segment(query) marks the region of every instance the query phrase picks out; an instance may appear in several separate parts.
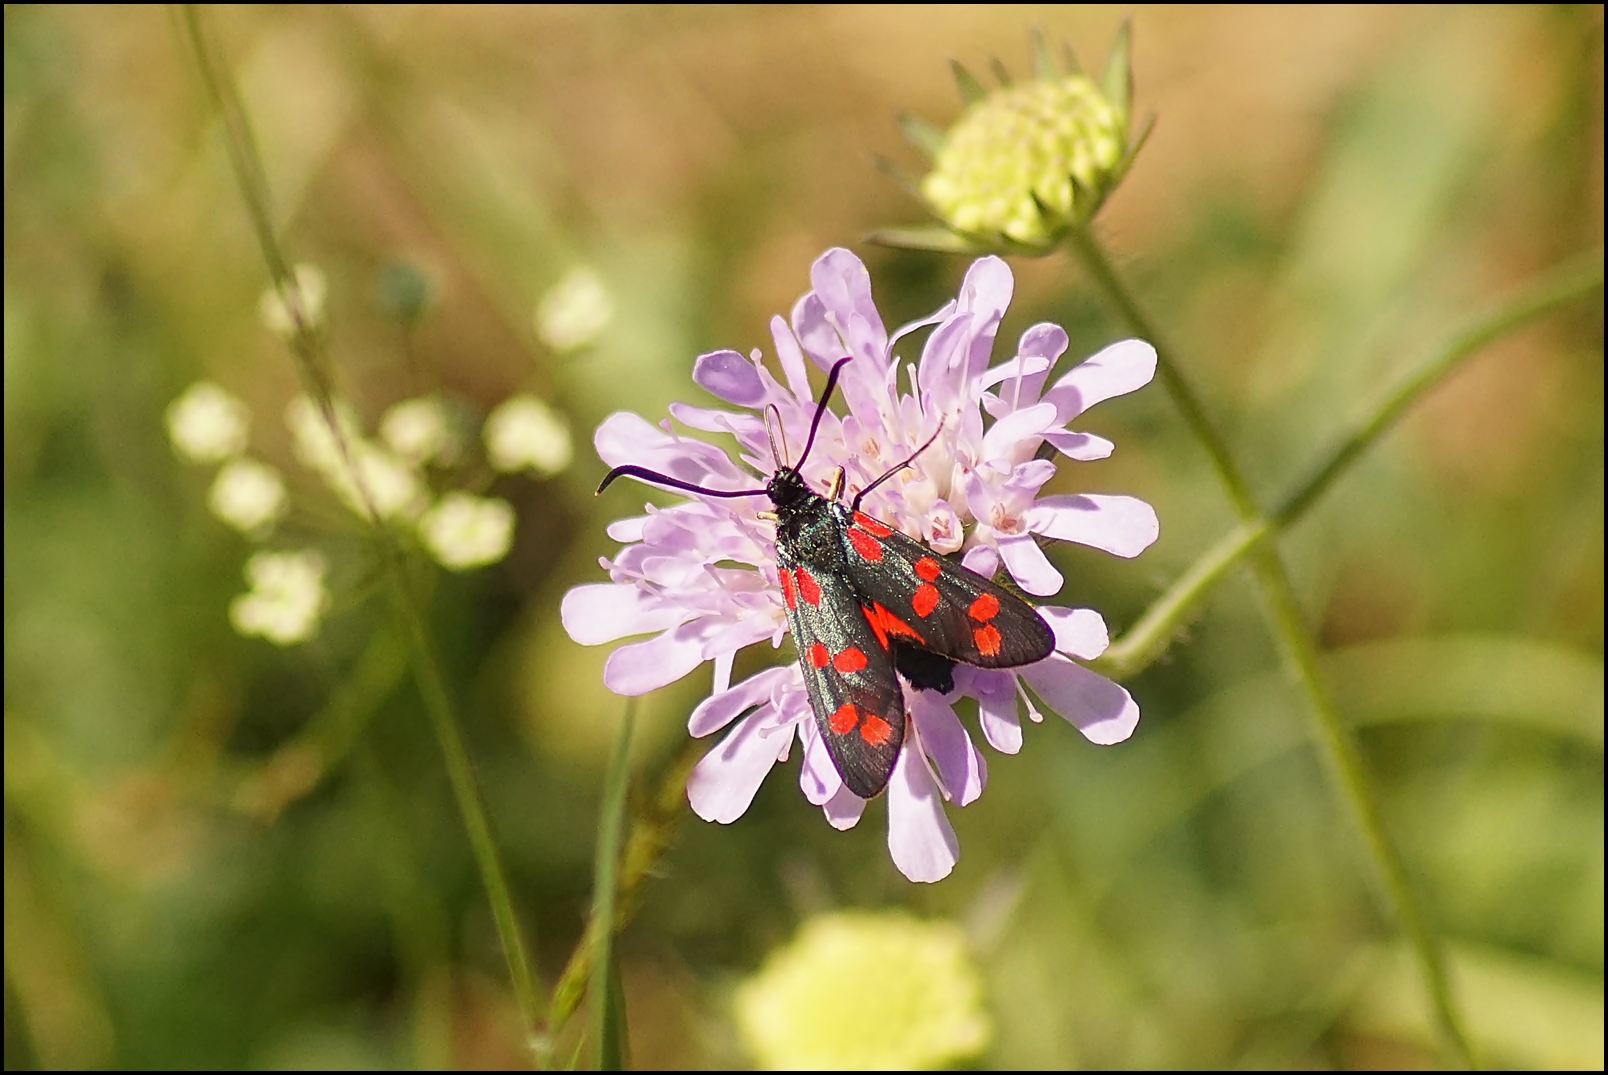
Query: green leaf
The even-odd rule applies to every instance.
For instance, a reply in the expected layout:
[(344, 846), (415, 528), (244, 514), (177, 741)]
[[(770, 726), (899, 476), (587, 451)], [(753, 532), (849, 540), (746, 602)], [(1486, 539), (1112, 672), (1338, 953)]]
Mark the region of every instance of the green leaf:
[(896, 163), (885, 157), (878, 155), (873, 158), (876, 168), (885, 176), (893, 181), (909, 194), (917, 199), (922, 200), (919, 180), (906, 171)]
[(1043, 32), (1040, 28), (1036, 27), (1029, 30), (1029, 42), (1033, 75), (1036, 79), (1051, 80), (1058, 79), (1062, 73), (1057, 68)]
[(947, 137), (943, 130), (920, 116), (906, 112), (900, 112), (896, 118), (899, 128), (906, 138), (930, 160), (934, 160), (942, 148)]
[(866, 241), (890, 247), (956, 254), (981, 254), (991, 252), (993, 247), (962, 235), (941, 225), (929, 225), (920, 227), (897, 229), (886, 229), (867, 236)]
[(1106, 98), (1126, 116), (1131, 109), (1132, 95), (1131, 50), (1131, 20), (1125, 19), (1118, 31), (1101, 78), (1101, 88)]
[(1068, 75), (1083, 75), (1083, 70), (1069, 41), (1062, 40), (1063, 67)]
[(996, 79), (1002, 87), (1009, 87), (1012, 83), (1011, 77), (1008, 70), (1002, 61), (997, 57), (991, 57), (990, 60), (991, 69)]
[(968, 106), (978, 103), (986, 98), (987, 92), (974, 76), (962, 65), (956, 60), (950, 59), (951, 69), (964, 103)]

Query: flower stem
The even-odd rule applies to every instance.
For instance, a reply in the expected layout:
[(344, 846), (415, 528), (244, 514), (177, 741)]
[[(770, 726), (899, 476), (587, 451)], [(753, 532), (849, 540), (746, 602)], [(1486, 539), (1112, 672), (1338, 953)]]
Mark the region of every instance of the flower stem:
[(590, 963), (591, 1033), (597, 1070), (619, 1070), (623, 1067), (624, 1010), (617, 1002), (617, 974), (612, 945), (616, 927), (616, 909), (629, 770), (629, 747), (635, 719), (636, 698), (627, 699), (619, 736), (605, 781), (594, 872), (593, 921), (605, 924), (592, 947)]
[(1474, 1067), (1473, 1054), (1447, 978), (1443, 949), (1407, 879), (1404, 862), (1391, 840), (1353, 733), (1334, 703), (1319, 670), (1316, 644), (1306, 626), (1277, 550), (1261, 540), (1269, 526), (1225, 444), (1177, 363), (1173, 349), (1165, 344), (1116, 273), (1105, 252), (1088, 228), (1073, 229), (1070, 247), (1106, 297), (1120, 312), (1130, 329), (1156, 346), (1160, 378), (1188, 425), (1206, 451), (1240, 519), (1253, 572), (1286, 667), (1307, 698), (1314, 720), (1314, 733), (1333, 777), (1362, 839), (1378, 881), (1419, 960), (1439, 1028), (1449, 1052), (1461, 1066)]
[(272, 223), (267, 186), (259, 154), (222, 51), (211, 38), (198, 5), (182, 5), (181, 15), (205, 88), (222, 124), (227, 151), (272, 282), (285, 302), (295, 327), (290, 344), (302, 381), (320, 409), (369, 510), (370, 534), (386, 575), (391, 604), (408, 640), (416, 683), (442, 752), (457, 805), (485, 888), (509, 970), (512, 988), (527, 1033), (534, 1032), (539, 1004), (529, 961), (520, 937), (506, 880), (458, 727), (456, 715), (420, 611), (409, 586), (402, 552), (373, 509), (342, 427), (335, 419), (331, 370), (322, 351), (322, 337), (307, 317), (304, 303)]
[(1554, 267), (1452, 338), (1442, 349), (1415, 368), (1365, 409), (1350, 431), (1285, 494), (1263, 524), (1242, 524), (1205, 552), (1094, 664), (1103, 673), (1121, 681), (1140, 673), (1162, 654), (1199, 602), (1267, 535), (1280, 533), (1300, 520), (1330, 488), (1414, 403), (1490, 342), (1603, 286), (1603, 251), (1597, 247)]

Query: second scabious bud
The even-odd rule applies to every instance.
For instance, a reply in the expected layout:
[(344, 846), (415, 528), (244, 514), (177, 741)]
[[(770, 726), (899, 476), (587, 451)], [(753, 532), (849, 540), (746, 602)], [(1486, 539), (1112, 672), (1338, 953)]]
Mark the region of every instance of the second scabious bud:
[(1123, 27), (1099, 84), (1082, 74), (1068, 50), (1062, 64), (1052, 61), (1041, 37), (1034, 36), (1034, 78), (1020, 83), (1005, 83), (989, 92), (957, 63), (954, 71), (968, 108), (946, 131), (913, 117), (902, 117), (903, 130), (931, 159), (931, 169), (918, 181), (905, 182), (942, 224), (932, 227), (883, 232), (875, 238), (890, 245), (958, 252), (1046, 253), (1056, 248), (1069, 230), (1087, 224), (1124, 176), (1144, 138), (1129, 142), (1131, 95), (1128, 31)]

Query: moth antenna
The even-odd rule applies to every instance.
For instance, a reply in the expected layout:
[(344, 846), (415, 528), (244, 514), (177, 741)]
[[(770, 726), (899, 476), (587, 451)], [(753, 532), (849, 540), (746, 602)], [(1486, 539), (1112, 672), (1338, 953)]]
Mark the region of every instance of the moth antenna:
[[(775, 468), (778, 470), (787, 469), (788, 465), (786, 450), (785, 433), (778, 407), (774, 403), (766, 405), (766, 429)], [(774, 415), (774, 424), (770, 421)]]
[(829, 400), (839, 378), (841, 370), (853, 357), (849, 356), (839, 360), (834, 364), (829, 372), (826, 384), (811, 423), (809, 436), (799, 462), (793, 469), (800, 470), (809, 455), (821, 420), (826, 412)]
[(858, 511), (863, 499), (878, 486), (912, 463), (918, 456), (934, 443), (943, 430), (943, 421), (941, 417), (937, 428), (931, 436), (906, 459), (888, 470), (858, 492), (854, 498), (851, 505), (852, 510)]
[(611, 469), (601, 482), (594, 495), (599, 495), (619, 477), (632, 477), (651, 484), (717, 497), (732, 498), (755, 495), (767, 495), (767, 491), (763, 489), (733, 491), (711, 489), (634, 465), (623, 465)]

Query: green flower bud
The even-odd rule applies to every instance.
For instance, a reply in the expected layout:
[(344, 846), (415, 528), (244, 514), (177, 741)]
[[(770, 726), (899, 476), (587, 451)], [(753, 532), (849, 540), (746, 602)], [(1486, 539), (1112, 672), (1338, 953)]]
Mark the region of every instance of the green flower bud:
[(1085, 76), (1073, 75), (1054, 80), (1042, 79), (995, 91), (969, 108), (947, 134), (930, 171), (921, 182), (921, 193), (939, 218), (956, 231), (973, 236), (1001, 236), (1027, 246), (1051, 245), (1067, 228), (1091, 218), (1110, 187), (1126, 153), (1127, 119)]
[(960, 65), (954, 64), (955, 77), (967, 106), (961, 117), (945, 132), (912, 115), (899, 119), (904, 132), (932, 161), (931, 170), (919, 180), (909, 179), (888, 161), (880, 162), (885, 170), (922, 201), (943, 224), (880, 232), (872, 240), (895, 246), (962, 253), (1044, 254), (1055, 248), (1068, 230), (1087, 224), (1126, 173), (1149, 131), (1148, 127), (1130, 144), (1130, 35), (1124, 25), (1098, 84), (1083, 74), (1068, 50), (1064, 69), (1055, 64), (1041, 35), (1032, 36), (1034, 78), (1012, 86), (1002, 66), (994, 62), (1002, 87), (989, 92)]

